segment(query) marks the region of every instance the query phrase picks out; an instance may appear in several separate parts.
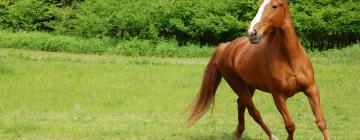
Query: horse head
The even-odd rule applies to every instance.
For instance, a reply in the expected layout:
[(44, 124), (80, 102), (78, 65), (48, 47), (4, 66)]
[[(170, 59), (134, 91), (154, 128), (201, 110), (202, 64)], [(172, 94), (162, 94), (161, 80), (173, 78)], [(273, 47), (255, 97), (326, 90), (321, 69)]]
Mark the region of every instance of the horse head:
[(289, 19), (288, 16), (287, 12), (289, 11), (288, 8), (287, 0), (263, 0), (260, 5), (257, 13), (255, 17), (251, 22), (250, 27), (248, 31), (248, 35), (249, 39), (252, 44), (256, 44), (260, 42), (262, 37), (263, 37), (270, 33), (276, 29), (281, 28), (282, 25), (286, 23), (287, 19)]

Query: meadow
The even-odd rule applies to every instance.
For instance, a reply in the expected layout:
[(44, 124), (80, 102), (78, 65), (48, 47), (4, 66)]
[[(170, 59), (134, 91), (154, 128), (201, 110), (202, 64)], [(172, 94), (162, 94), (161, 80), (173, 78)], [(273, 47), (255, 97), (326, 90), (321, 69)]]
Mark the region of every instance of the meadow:
[[(236, 97), (224, 80), (221, 84), (216, 96), (215, 107), (212, 114), (208, 112), (206, 116), (192, 128), (187, 129), (185, 124), (187, 108), (195, 96), (202, 80), (202, 72), (209, 58), (168, 58), (146, 57), (128, 57), (113, 55), (96, 55), (86, 54), (56, 53), (3, 48), (0, 52), (0, 139), (24, 139), (28, 140), (57, 139), (91, 139), (150, 140), (173, 139), (177, 140), (218, 139), (232, 139), (231, 135), (237, 124)], [(321, 93), (322, 108), (327, 121), (330, 134), (334, 140), (353, 140), (360, 139), (360, 101), (360, 44), (339, 50), (330, 50), (322, 52), (309, 52), (315, 68), (316, 77)], [(296, 124), (295, 139), (304, 140), (318, 140), (323, 138), (317, 127), (307, 99), (304, 94), (300, 93), (288, 100), (289, 110)], [(282, 118), (276, 109), (270, 94), (255, 91), (254, 101), (270, 129), (281, 139), (285, 139), (287, 135), (283, 123)], [(259, 126), (246, 113), (246, 128), (243, 138), (247, 140), (267, 139), (265, 134)]]

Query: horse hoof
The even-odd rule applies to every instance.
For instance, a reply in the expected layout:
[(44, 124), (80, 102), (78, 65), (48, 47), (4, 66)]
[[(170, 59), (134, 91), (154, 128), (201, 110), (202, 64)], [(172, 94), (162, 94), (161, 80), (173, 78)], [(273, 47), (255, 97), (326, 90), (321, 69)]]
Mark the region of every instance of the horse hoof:
[(232, 139), (235, 140), (239, 140), (241, 138), (235, 135), (234, 134)]
[(272, 134), (271, 139), (272, 140), (279, 140), (276, 136)]
[(240, 138), (239, 134), (236, 132), (234, 132), (233, 135), (233, 140), (239, 140)]

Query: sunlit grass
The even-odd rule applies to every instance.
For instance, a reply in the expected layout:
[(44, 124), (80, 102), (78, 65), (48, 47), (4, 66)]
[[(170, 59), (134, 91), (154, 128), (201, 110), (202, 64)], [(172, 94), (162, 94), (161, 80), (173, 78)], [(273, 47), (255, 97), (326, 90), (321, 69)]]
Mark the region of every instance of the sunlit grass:
[[(51, 53), (6, 49), (0, 49), (0, 139), (141, 139), (231, 139), (231, 134), (237, 125), (236, 96), (223, 80), (217, 93), (215, 106), (212, 116), (210, 113), (192, 128), (186, 129), (185, 123), (186, 109), (195, 96), (200, 84), (204, 67), (207, 62), (207, 59), (123, 57), (108, 55), (85, 55), (58, 53)], [(360, 139), (360, 125), (358, 119), (360, 115), (360, 85), (360, 65), (359, 58), (360, 50), (358, 45), (347, 49), (310, 54), (314, 63), (317, 80), (321, 93), (322, 108), (329, 125), (329, 131), (333, 139), (347, 140)], [(289, 110), (296, 124), (295, 139), (310, 139), (317, 140), (323, 138), (316, 125), (308, 102), (304, 94), (300, 93), (288, 100)], [(287, 135), (281, 117), (274, 105), (270, 94), (258, 92), (254, 98), (254, 102), (271, 130), (283, 140)], [(246, 114), (246, 128), (243, 139), (267, 139), (262, 129)]]

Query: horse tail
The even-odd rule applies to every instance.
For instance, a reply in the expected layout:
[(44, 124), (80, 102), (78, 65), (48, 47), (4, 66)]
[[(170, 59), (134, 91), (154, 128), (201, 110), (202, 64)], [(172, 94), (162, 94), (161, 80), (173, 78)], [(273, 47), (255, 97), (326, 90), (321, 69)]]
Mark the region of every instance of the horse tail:
[(187, 121), (188, 127), (192, 126), (197, 121), (203, 117), (205, 113), (206, 113), (210, 106), (214, 104), (215, 94), (221, 80), (221, 75), (216, 65), (216, 61), (221, 51), (228, 43), (224, 43), (219, 45), (206, 67), (204, 72), (202, 84), (197, 96), (191, 105), (189, 111), (191, 112), (189, 117)]

